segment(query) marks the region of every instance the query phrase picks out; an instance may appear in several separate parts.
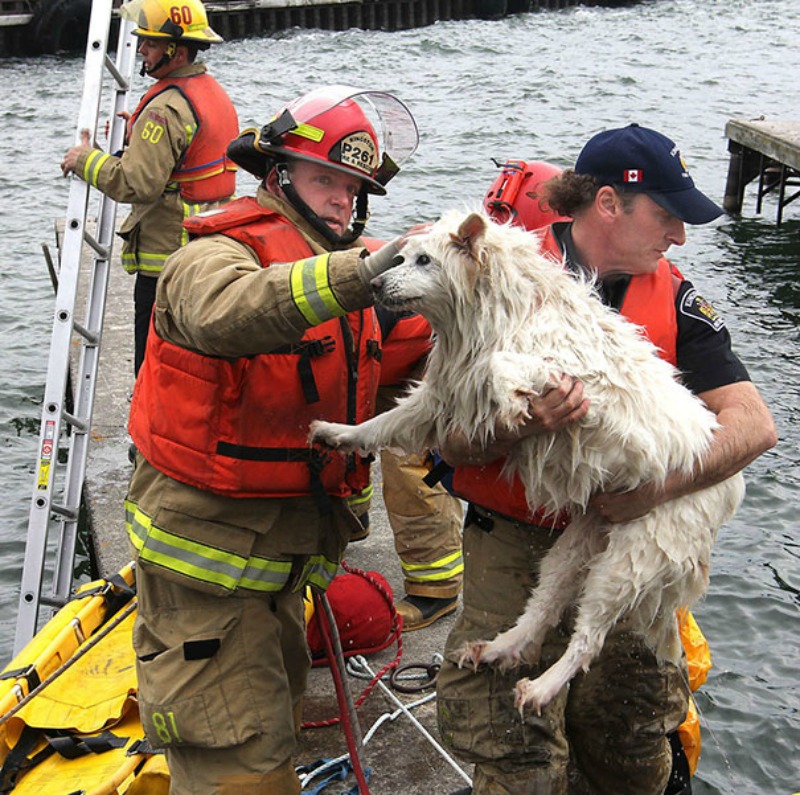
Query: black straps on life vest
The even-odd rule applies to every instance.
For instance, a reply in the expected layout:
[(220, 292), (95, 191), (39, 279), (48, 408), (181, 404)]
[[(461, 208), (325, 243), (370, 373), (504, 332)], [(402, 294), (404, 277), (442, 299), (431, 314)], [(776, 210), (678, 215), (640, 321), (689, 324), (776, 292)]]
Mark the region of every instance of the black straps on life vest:
[(334, 351), (337, 343), (333, 337), (327, 336), (322, 339), (305, 341), (295, 344), (282, 346), (272, 351), (271, 354), (298, 355), (297, 369), (305, 399), (308, 404), (319, 402), (320, 398), (311, 363), (312, 359)]

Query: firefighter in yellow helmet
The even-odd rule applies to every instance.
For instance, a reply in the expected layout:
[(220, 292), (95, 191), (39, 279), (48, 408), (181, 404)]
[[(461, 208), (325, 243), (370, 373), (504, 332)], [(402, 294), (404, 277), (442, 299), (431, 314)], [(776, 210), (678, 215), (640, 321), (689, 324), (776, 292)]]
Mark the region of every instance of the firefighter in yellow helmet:
[(226, 147), (239, 133), (237, 114), (227, 93), (209, 73), (204, 63), (195, 63), (197, 52), (223, 40), (209, 25), (205, 9), (200, 0), (185, 0), (180, 4), (158, 0), (133, 0), (120, 8), (120, 16), (137, 24), (132, 34), (139, 39), (138, 53), (142, 56), (141, 75), (147, 75), (156, 81), (145, 94), (128, 121), (126, 144), (122, 152), (112, 154), (90, 144), (90, 131), (83, 131), (81, 144), (68, 150), (61, 165), (65, 177), (71, 171), (116, 201), (131, 203), (131, 212), (118, 232), (123, 239), (122, 263), (127, 272), (137, 275), (134, 291), (135, 317), (135, 373), (141, 368), (151, 316), (157, 278), (168, 256), (189, 239), (182, 225), (183, 219), (226, 202), (235, 192), (236, 166), (226, 155)]
[(149, 741), (166, 752), (173, 795), (205, 793), (297, 795), (301, 788), (292, 764), (310, 661), (303, 618), (304, 586), (325, 589), (334, 576), (348, 539), (361, 527), (347, 500), (369, 484), (369, 461), (356, 454), (343, 455), (308, 445), (308, 425), (319, 416), (357, 423), (373, 415), (383, 356), (370, 282), (402, 258), (402, 237), (369, 254), (360, 235), (366, 221), (367, 194), (378, 195), (417, 145), (417, 128), (406, 106), (390, 94), (329, 85), (291, 102), (262, 128), (244, 131), (229, 147), (229, 156), (261, 181), (256, 194), (185, 221), (194, 239), (170, 257), (158, 284), (153, 326), (132, 401), (129, 429), (138, 451), (126, 503), (126, 525), (137, 563), (139, 610), (134, 632), (141, 717)]

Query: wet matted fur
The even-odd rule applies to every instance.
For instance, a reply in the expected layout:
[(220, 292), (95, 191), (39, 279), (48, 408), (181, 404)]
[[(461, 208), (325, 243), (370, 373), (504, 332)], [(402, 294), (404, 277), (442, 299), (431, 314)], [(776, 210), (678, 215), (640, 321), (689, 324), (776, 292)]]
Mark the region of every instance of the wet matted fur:
[(489, 441), (498, 421), (511, 428), (527, 419), (527, 399), (557, 383), (563, 372), (582, 381), (591, 407), (583, 419), (558, 432), (534, 435), (517, 444), (507, 458), (505, 473), (522, 478), (529, 506), (569, 512), (573, 520), (541, 562), (539, 581), (516, 625), (493, 640), (476, 642), (463, 649), (462, 663), (495, 663), (508, 669), (522, 660), (536, 661), (545, 633), (557, 624), (568, 605), (578, 602), (574, 628), (564, 657), (535, 680), (521, 679), (517, 686), (517, 705), (541, 709), (579, 670), (587, 670), (616, 621), (626, 615), (659, 657), (677, 662), (680, 655), (674, 610), (694, 604), (707, 590), (711, 551), (718, 528), (732, 517), (744, 494), (742, 475), (660, 505), (639, 519), (611, 525), (587, 505), (596, 491), (626, 491), (648, 482), (662, 483), (670, 471), (690, 473), (709, 446), (717, 425), (714, 415), (678, 381), (676, 368), (661, 359), (639, 328), (601, 303), (591, 282), (577, 278), (541, 253), (537, 237), (516, 227), (497, 225), (481, 214), (448, 213), (425, 234), (411, 237), (403, 250), (404, 262), (372, 281), (377, 300), (389, 308), (415, 310), (428, 319), (436, 335), (425, 375), (393, 409), (358, 426), (314, 422), (310, 438), (343, 451), (397, 447), (409, 452), (438, 447), (450, 433), (458, 432), (477, 442)]

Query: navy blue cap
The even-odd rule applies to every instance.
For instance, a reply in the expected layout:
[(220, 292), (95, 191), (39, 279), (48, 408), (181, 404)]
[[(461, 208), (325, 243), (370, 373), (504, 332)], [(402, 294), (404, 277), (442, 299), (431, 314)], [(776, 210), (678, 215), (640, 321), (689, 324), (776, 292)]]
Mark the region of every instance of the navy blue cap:
[(592, 137), (583, 148), (575, 165), (574, 173), (592, 175), (600, 185), (611, 185), (627, 191), (643, 192), (676, 217), (689, 224), (702, 224), (712, 221), (723, 213), (723, 209), (696, 188), (679, 150), (673, 141), (658, 132), (632, 123), (629, 127), (604, 131)]

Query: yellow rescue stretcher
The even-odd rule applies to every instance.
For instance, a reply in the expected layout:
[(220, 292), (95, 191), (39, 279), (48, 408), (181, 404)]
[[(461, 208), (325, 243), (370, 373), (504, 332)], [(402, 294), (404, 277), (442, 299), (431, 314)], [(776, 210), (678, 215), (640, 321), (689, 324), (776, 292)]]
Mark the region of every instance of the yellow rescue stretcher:
[(61, 795), (74, 792), (96, 795), (167, 795), (170, 780), (163, 756), (155, 752), (146, 744), (136, 701), (135, 659), (130, 637), (136, 612), (133, 566), (128, 566), (113, 578), (89, 583), (39, 631), (33, 640), (11, 661), (0, 677), (0, 793), (10, 792), (16, 795)]

